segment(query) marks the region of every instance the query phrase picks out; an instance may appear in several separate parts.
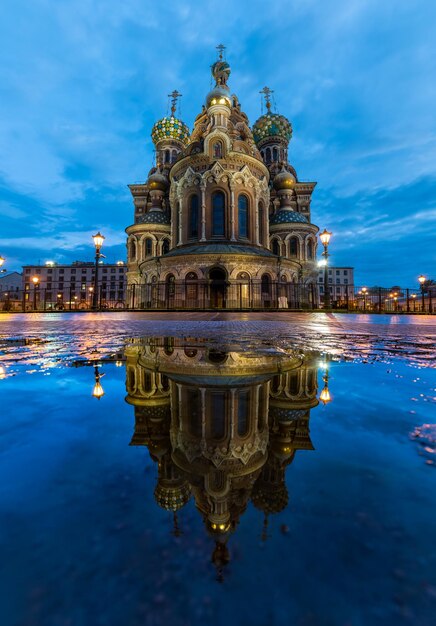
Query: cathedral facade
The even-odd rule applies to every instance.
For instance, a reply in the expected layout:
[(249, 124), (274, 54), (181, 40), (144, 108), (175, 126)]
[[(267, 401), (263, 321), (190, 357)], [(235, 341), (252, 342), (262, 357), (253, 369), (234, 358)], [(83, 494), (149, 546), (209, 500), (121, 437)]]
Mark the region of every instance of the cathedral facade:
[(207, 95), (201, 111), (195, 120), (192, 132), (176, 114), (179, 94), (173, 91), (171, 114), (156, 122), (151, 132), (156, 151), (156, 163), (144, 184), (129, 185), (135, 206), (134, 223), (127, 228), (128, 269), (127, 274), (129, 306), (133, 308), (295, 308), (314, 305), (317, 278), (316, 255), (318, 227), (311, 223), (310, 214), (311, 195), (316, 183), (300, 181), (288, 158), (288, 147), (292, 134), (292, 124), (283, 116), (272, 111), (270, 89), (263, 88), (267, 111), (251, 126), (237, 98), (229, 89), (230, 66), (223, 57), (223, 47), (219, 45), (219, 58), (211, 67), (215, 86)]

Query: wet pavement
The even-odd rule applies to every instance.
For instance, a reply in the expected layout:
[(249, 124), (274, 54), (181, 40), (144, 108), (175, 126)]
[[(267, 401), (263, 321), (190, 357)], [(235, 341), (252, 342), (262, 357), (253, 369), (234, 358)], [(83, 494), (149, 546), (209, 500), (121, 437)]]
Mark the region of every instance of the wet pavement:
[(435, 317), (298, 314), (217, 314), (211, 321), (206, 314), (99, 314), (1, 315), (0, 320), (0, 396), (2, 403), (0, 450), (0, 620), (1, 626), (140, 626), (255, 625), (350, 626), (431, 625), (436, 611), (436, 528), (435, 523), (436, 404)]

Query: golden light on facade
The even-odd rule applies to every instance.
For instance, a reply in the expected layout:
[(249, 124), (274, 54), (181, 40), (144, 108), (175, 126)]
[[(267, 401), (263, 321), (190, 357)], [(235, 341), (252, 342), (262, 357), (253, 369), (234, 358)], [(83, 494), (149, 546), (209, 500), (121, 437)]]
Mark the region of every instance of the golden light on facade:
[(324, 246), (328, 246), (331, 236), (332, 236), (332, 232), (327, 231), (327, 229), (323, 229), (325, 230), (319, 235), (321, 242)]
[(33, 284), (36, 286), (39, 282), (39, 280), (40, 280), (38, 276), (33, 276), (32, 279)]
[(0, 267), (3, 266), (3, 265), (5, 261), (5, 260), (0, 254)]
[(96, 249), (99, 250), (102, 246), (105, 239), (105, 237), (99, 232), (97, 232), (97, 234), (92, 236)]
[(414, 299), (416, 299), (417, 295), (416, 297), (416, 294), (412, 294), (411, 298), (412, 297)]

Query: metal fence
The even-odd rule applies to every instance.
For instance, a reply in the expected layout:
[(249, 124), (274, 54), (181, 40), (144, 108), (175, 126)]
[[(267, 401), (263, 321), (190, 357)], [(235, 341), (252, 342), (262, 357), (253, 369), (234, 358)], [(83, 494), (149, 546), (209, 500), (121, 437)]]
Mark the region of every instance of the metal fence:
[[(225, 281), (198, 281), (170, 282), (158, 282), (146, 285), (129, 285), (124, 293), (125, 297), (107, 297), (112, 295), (102, 288), (99, 289), (96, 309), (101, 310), (246, 310), (309, 310), (324, 309), (323, 284), (300, 284), (280, 282), (265, 283), (252, 281), (229, 282)], [(435, 313), (436, 286), (425, 290), (406, 288), (360, 288), (350, 285), (331, 285), (329, 309), (353, 312), (374, 313)], [(93, 310), (93, 293), (78, 294), (69, 289), (57, 293), (44, 288), (31, 286), (29, 289), (0, 294), (0, 311), (6, 312), (59, 311), (86, 311)]]

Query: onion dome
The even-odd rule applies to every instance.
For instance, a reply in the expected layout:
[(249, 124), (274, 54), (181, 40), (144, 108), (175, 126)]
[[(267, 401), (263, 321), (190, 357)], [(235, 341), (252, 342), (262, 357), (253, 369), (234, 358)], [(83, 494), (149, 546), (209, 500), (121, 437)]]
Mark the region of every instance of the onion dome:
[(181, 509), (188, 501), (190, 499), (191, 493), (190, 485), (185, 480), (181, 485), (175, 486), (171, 486), (163, 485), (158, 483), (153, 494), (158, 505), (166, 510), (175, 512)]
[(273, 186), (277, 191), (282, 190), (291, 189), (295, 184), (296, 180), (294, 176), (291, 172), (284, 170), (280, 171), (275, 177), (273, 181)]
[(190, 133), (187, 125), (173, 115), (164, 117), (156, 122), (153, 127), (151, 134), (152, 139), (154, 144), (157, 145), (160, 141), (172, 139), (181, 142), (184, 146), (188, 143)]
[(268, 113), (260, 117), (253, 126), (253, 134), (256, 144), (258, 144), (266, 139), (276, 137), (280, 138), (288, 143), (292, 136), (292, 126), (288, 119), (281, 115), (268, 111)]
[(167, 214), (160, 210), (155, 210), (153, 211), (151, 210), (143, 215), (137, 218), (136, 223), (141, 224), (170, 224), (170, 219)]
[(158, 171), (156, 171), (150, 175), (147, 181), (147, 184), (150, 190), (158, 190), (165, 191), (168, 187), (169, 183), (167, 178), (163, 174)]
[(301, 213), (294, 211), (290, 209), (280, 209), (270, 220), (270, 225), (273, 225), (285, 223), (308, 223), (308, 219)]
[(255, 507), (256, 508), (266, 513), (270, 513), (275, 514), (280, 512), (285, 509), (288, 503), (288, 492), (285, 484), (283, 483), (277, 484), (264, 483), (254, 488), (252, 496), (252, 502)]
[(219, 104), (224, 105), (231, 107), (231, 98), (229, 90), (227, 86), (223, 85), (216, 85), (208, 94), (206, 97), (206, 103), (207, 107)]
[(226, 85), (231, 72), (231, 68), (227, 61), (223, 60), (221, 54), (220, 57), (212, 66), (211, 69), (212, 75), (215, 80), (217, 85)]

